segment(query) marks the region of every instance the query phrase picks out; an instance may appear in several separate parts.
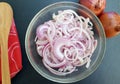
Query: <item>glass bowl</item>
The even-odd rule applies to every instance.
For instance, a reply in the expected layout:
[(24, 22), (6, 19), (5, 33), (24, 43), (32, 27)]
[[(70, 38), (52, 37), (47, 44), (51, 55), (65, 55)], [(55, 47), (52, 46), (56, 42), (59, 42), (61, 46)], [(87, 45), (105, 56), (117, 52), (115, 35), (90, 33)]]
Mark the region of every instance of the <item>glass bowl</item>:
[[(87, 77), (95, 71), (100, 64), (104, 56), (105, 49), (106, 43), (106, 39), (104, 31), (102, 26), (99, 20), (95, 14), (94, 14), (88, 9), (82, 5), (72, 2), (65, 1), (63, 2), (58, 2), (50, 5), (44, 8), (37, 13), (30, 23), (27, 30), (26, 34), (25, 43), (25, 47), (27, 55), (28, 58), (30, 62), (33, 67), (39, 74), (48, 79), (55, 82), (64, 83), (71, 83), (79, 81)], [(94, 28), (93, 30), (95, 34), (94, 33), (95, 40), (96, 38), (98, 42), (96, 50), (95, 50), (91, 59), (90, 67), (89, 68), (85, 68), (85, 66), (78, 68), (78, 71), (76, 71), (68, 75), (64, 76), (59, 76), (52, 73), (44, 66), (42, 62), (42, 58), (38, 55), (36, 48), (35, 40), (36, 34), (36, 29), (39, 25), (44, 23), (46, 21), (50, 20), (52, 18), (52, 14), (58, 12), (58, 10), (64, 10), (66, 9), (71, 9), (77, 12), (77, 14), (79, 10), (79, 15), (82, 15), (84, 17), (89, 17), (92, 22), (93, 22)]]

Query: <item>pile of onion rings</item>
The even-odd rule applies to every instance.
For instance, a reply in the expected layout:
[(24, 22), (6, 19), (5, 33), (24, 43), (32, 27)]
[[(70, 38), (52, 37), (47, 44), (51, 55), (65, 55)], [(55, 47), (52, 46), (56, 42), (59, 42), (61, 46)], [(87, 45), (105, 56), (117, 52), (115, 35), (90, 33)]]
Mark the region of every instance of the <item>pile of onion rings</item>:
[(91, 57), (95, 50), (97, 45), (97, 41), (94, 37), (94, 32), (92, 31), (93, 27), (93, 25), (89, 18), (84, 18), (83, 16), (79, 16), (76, 12), (70, 9), (67, 10), (60, 11), (59, 10), (57, 14), (54, 13), (52, 17), (53, 19), (48, 21), (43, 24), (39, 25), (36, 31), (36, 36), (35, 40), (38, 54), (42, 57), (42, 59), (43, 63), (48, 70), (53, 73), (57, 75), (63, 76), (71, 73), (77, 70), (77, 66), (78, 67), (85, 65), (87, 69), (90, 65), (91, 59)]

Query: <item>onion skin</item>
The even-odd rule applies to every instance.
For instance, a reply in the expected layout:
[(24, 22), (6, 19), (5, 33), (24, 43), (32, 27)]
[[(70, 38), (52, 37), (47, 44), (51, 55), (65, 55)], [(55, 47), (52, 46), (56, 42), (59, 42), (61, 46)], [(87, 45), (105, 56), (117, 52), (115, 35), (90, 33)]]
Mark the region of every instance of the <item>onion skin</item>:
[(120, 15), (118, 13), (114, 12), (105, 12), (99, 16), (99, 18), (104, 28), (105, 32), (107, 38), (110, 38), (115, 36), (119, 34), (120, 34)]
[(79, 3), (87, 7), (88, 8), (94, 13), (98, 16), (99, 15), (103, 12), (106, 6), (106, 0), (79, 0)]

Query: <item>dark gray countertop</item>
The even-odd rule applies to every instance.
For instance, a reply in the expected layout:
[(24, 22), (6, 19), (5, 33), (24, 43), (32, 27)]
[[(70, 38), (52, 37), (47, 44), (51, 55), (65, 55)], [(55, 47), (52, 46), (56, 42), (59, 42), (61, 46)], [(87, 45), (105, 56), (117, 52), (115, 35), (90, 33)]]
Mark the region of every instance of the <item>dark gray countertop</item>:
[[(19, 37), (21, 45), (22, 51), (23, 64), (23, 68), (12, 80), (12, 84), (41, 84), (39, 83), (48, 84), (54, 84), (54, 82), (52, 82), (46, 79), (41, 76), (33, 69), (28, 60), (25, 51), (25, 45), (24, 43), (25, 39), (25, 35), (27, 28), (29, 24), (29, 23), (35, 14), (44, 7), (48, 5), (49, 4), (59, 1), (66, 1), (64, 0), (0, 0), (1, 1), (5, 1), (9, 3), (13, 7), (14, 13), (14, 17), (16, 24)], [(91, 75), (85, 79), (73, 84), (119, 84), (120, 82), (120, 35), (119, 35), (115, 37), (110, 39), (107, 39), (106, 46), (106, 52), (103, 60), (101, 64), (97, 70)], [(115, 11), (119, 13), (120, 15), (120, 0), (107, 0), (106, 8), (105, 11)], [(78, 0), (65, 0), (68, 1), (78, 2)]]

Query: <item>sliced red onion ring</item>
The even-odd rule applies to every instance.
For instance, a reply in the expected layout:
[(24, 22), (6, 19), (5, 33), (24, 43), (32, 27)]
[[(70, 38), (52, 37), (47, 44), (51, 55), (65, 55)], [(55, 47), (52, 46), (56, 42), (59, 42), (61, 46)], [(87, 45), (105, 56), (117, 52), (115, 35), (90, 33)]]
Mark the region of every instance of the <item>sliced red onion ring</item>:
[(65, 52), (61, 50), (62, 48), (62, 47), (70, 45), (69, 44), (69, 40), (64, 38), (59, 38), (55, 41), (54, 46), (54, 51), (53, 51), (55, 55), (59, 60), (63, 60), (64, 58), (63, 52)]
[[(58, 60), (58, 63), (56, 63), (54, 62), (55, 58), (54, 56), (50, 56), (53, 54), (51, 54), (52, 52), (50, 44), (47, 44), (43, 50), (43, 60), (51, 67), (60, 67), (66, 64), (66, 60), (65, 59), (61, 61)], [(56, 59), (57, 61), (57, 58)]]
[(76, 67), (73, 67), (70, 71), (66, 72), (61, 71), (51, 68), (50, 66), (46, 64), (44, 60), (43, 59), (43, 63), (48, 70), (55, 74), (60, 76), (64, 76), (73, 72), (74, 70), (75, 72)]

